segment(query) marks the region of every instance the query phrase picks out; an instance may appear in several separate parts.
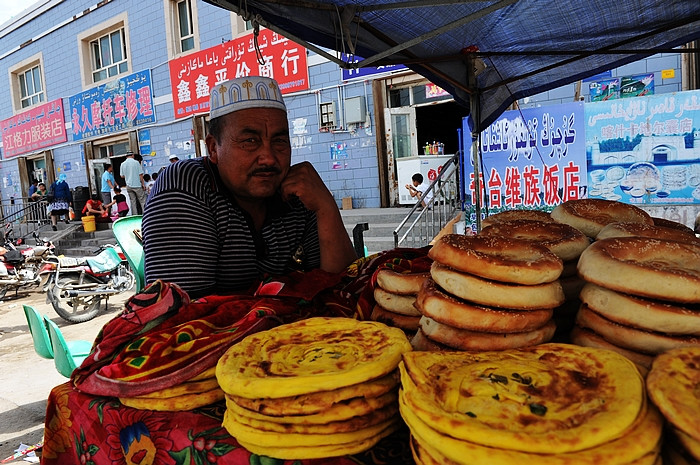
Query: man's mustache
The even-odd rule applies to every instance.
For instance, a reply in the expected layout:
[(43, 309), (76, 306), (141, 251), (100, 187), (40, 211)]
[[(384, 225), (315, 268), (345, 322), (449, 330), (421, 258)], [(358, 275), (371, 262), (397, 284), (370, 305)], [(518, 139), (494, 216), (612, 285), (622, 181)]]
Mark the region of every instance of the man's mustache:
[(280, 168), (274, 167), (265, 167), (261, 168), (257, 168), (251, 172), (251, 176), (253, 176), (261, 173), (265, 173), (280, 174), (281, 172)]

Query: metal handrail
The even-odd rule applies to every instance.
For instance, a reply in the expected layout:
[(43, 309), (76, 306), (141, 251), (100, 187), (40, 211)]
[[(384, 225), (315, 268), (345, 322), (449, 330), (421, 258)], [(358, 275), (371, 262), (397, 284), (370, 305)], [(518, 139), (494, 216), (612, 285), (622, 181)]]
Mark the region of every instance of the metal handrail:
[(8, 201), (4, 199), (0, 205), (2, 212), (2, 217), (0, 220), (0, 224), (17, 223), (36, 224), (35, 230), (40, 228), (41, 226), (50, 222), (49, 215), (47, 209), (48, 203), (44, 200), (33, 200), (29, 198), (14, 198)]
[[(422, 247), (428, 244), (455, 215), (460, 207), (458, 195), (459, 177), (458, 165), (461, 154), (459, 151), (449, 160), (442, 165), (438, 175), (421, 197), (433, 192), (433, 197), (429, 205), (422, 207), (422, 202), (419, 198), (406, 216), (393, 231), (394, 241), (394, 247), (398, 247), (405, 242), (410, 242), (412, 247)], [(419, 212), (410, 224), (401, 237), (399, 237), (401, 231), (417, 211)]]

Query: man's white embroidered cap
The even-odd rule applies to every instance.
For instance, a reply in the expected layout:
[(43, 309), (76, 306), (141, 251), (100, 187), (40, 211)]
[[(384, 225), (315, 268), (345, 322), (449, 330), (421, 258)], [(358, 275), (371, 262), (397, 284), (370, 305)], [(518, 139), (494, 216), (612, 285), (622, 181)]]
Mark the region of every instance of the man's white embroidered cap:
[(252, 108), (275, 108), (287, 111), (278, 83), (269, 77), (249, 76), (226, 81), (215, 86), (210, 93), (210, 118), (216, 118), (237, 111)]
[(173, 154), (172, 153), (169, 157), (169, 160), (178, 159), (179, 161), (179, 157), (177, 155)]

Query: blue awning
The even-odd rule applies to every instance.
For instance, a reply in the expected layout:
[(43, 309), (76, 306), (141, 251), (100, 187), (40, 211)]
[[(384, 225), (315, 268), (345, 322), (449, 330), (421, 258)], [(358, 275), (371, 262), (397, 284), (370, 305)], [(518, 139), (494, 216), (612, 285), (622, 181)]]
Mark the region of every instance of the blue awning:
[[(490, 124), (514, 101), (600, 73), (660, 52), (668, 51), (700, 38), (700, 0), (502, 0), (496, 1), (454, 0), (204, 0), (210, 3), (228, 9), (321, 53), (328, 49), (365, 58), (358, 66), (404, 64), (451, 93), (459, 104), (470, 107), (472, 100), (479, 103), (472, 107), (482, 128)], [(475, 70), (470, 81), (470, 68)]]

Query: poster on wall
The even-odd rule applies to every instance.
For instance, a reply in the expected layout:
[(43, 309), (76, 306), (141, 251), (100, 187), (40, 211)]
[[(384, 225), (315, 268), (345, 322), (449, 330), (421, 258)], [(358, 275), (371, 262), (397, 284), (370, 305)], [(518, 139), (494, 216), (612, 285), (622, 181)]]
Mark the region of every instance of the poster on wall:
[(690, 91), (593, 103), (585, 105), (586, 135), (586, 149), (588, 160), (588, 173), (589, 197), (620, 201), (635, 204), (674, 204), (700, 203), (700, 90)]
[(151, 75), (150, 70), (145, 70), (111, 81), (70, 97), (70, 109), (73, 140), (79, 140), (91, 137), (113, 133), (125, 130), (141, 125), (155, 122), (156, 118), (152, 95)]
[[(535, 209), (548, 211), (564, 201), (582, 198), (586, 196), (586, 163), (584, 126), (584, 104), (579, 102), (552, 106), (508, 111), (481, 133), (481, 157), (480, 176), (482, 217), (486, 209), (491, 214), (504, 210), (517, 209)], [(476, 216), (474, 167), (472, 162), (465, 167), (467, 201), (465, 205), (467, 225), (476, 233)], [(465, 126), (465, 148), (471, 145), (471, 132)]]
[(10, 118), (0, 121), (0, 133), (3, 144), (3, 158), (7, 159), (19, 155), (36, 151), (42, 150), (53, 145), (67, 141), (62, 99), (57, 99), (45, 104), (39, 105), (27, 111), (18, 114)]
[(283, 94), (309, 89), (309, 84), (306, 49), (284, 37), (267, 29), (261, 29), (258, 38), (258, 45), (262, 56), (257, 56), (253, 33), (192, 54), (168, 61), (175, 117), (179, 118), (194, 114), (209, 112), (209, 94), (212, 87), (227, 80), (245, 76), (256, 75), (274, 78), (278, 83)]

